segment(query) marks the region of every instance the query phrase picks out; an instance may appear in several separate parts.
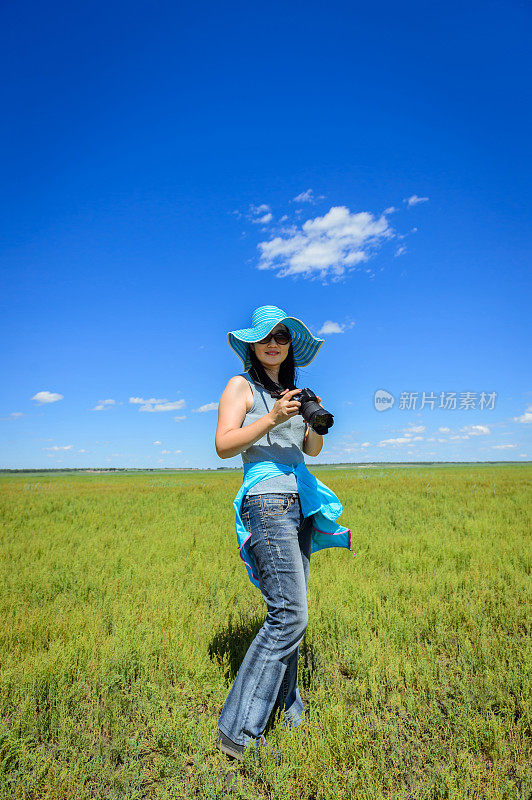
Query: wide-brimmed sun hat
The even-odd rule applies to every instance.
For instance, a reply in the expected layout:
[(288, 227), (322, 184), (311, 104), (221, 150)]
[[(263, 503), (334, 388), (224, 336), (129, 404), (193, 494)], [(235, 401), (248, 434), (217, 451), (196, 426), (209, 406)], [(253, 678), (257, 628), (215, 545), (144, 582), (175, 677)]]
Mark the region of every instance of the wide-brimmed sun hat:
[(275, 306), (267, 305), (255, 309), (251, 318), (251, 327), (233, 331), (227, 333), (228, 343), (242, 361), (247, 372), (252, 366), (250, 357), (248, 343), (262, 340), (278, 323), (282, 323), (289, 329), (292, 336), (292, 343), (295, 366), (304, 367), (311, 363), (325, 340), (314, 337), (304, 323), (297, 318), (289, 316), (281, 309)]

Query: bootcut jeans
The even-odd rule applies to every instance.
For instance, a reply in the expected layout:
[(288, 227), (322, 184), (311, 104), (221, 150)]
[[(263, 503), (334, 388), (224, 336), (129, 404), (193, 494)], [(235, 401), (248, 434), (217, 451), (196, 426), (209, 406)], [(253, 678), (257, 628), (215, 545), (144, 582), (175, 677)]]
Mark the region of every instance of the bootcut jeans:
[(307, 595), (312, 537), (312, 517), (303, 518), (298, 492), (246, 495), (242, 503), (241, 516), (244, 525), (251, 535), (250, 545), (257, 568), (260, 589), (267, 606), (267, 615), (264, 623), (249, 647), (225, 702), (217, 722), (219, 729), (234, 742), (245, 746), (249, 742), (261, 738), (272, 712), (278, 708), (282, 711), (284, 728), (296, 727), (303, 722), (304, 710), (298, 687), (298, 664), (299, 646), (304, 636), (308, 623)]

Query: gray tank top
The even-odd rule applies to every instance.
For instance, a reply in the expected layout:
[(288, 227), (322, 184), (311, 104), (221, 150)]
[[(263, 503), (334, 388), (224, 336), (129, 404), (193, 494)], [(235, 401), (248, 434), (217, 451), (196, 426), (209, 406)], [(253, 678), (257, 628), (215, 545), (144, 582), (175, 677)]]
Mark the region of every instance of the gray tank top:
[[(247, 463), (268, 460), (288, 464), (304, 462), (304, 456), (302, 450), (306, 427), (302, 414), (298, 414), (276, 426), (264, 436), (241, 452), (243, 463)], [(263, 388), (255, 384), (247, 372), (240, 374), (249, 381), (253, 394), (253, 404), (251, 408), (246, 414), (241, 427), (247, 426), (271, 411), (275, 403), (275, 399), (270, 396)], [(294, 474), (290, 473), (261, 481), (249, 489), (247, 495), (277, 492), (282, 493), (297, 493), (297, 482)]]

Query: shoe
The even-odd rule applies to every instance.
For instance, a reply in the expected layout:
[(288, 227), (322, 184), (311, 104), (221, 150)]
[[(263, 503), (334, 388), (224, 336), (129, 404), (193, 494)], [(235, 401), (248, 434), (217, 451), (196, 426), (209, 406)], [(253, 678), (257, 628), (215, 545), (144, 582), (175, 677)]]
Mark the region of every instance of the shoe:
[[(246, 746), (235, 743), (218, 728), (217, 743), (217, 747), (223, 752), (231, 757), (242, 761), (243, 759)], [(278, 766), (281, 762), (281, 752), (267, 745), (265, 737), (263, 735), (258, 739), (256, 739), (254, 745), (249, 749), (253, 756), (258, 755), (259, 759), (265, 756), (272, 758)]]

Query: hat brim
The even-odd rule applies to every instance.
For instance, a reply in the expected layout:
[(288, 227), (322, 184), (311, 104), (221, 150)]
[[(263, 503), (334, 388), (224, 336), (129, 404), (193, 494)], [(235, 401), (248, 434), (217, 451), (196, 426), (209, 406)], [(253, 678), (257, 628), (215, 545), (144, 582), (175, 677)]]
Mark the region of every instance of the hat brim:
[(248, 344), (260, 341), (279, 323), (285, 324), (292, 334), (292, 343), (295, 366), (302, 367), (308, 366), (314, 359), (325, 340), (313, 336), (305, 324), (297, 318), (288, 316), (275, 320), (266, 320), (255, 327), (227, 332), (228, 343), (241, 360), (246, 371), (252, 366), (250, 357)]

